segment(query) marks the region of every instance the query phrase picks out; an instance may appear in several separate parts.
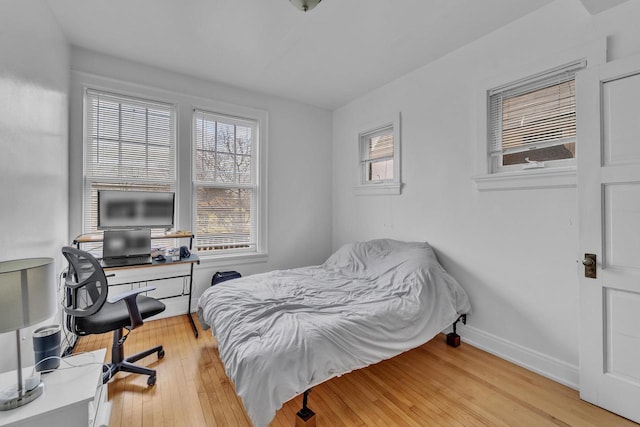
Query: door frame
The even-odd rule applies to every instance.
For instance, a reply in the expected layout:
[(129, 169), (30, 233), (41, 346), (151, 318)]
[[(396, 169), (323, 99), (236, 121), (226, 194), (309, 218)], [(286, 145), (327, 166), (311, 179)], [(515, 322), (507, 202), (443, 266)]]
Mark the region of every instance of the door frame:
[[(640, 182), (640, 161), (633, 164), (605, 165), (604, 147), (603, 92), (604, 83), (640, 73), (640, 56), (634, 56), (591, 67), (577, 74), (576, 81), (578, 132), (577, 180), (578, 196), (578, 275), (580, 306), (580, 338), (579, 342), (580, 374), (580, 398), (638, 422), (635, 411), (630, 414), (629, 409), (638, 406), (639, 386), (607, 374), (605, 319), (607, 299), (605, 279), (610, 277), (618, 271), (606, 264), (607, 255), (605, 245), (605, 203), (605, 184), (615, 184), (619, 178), (612, 178), (612, 171), (623, 177), (619, 182)], [(597, 279), (586, 278), (582, 260), (586, 253), (596, 254)], [(640, 279), (640, 272), (630, 272), (625, 268), (624, 274)], [(616, 279), (617, 288), (625, 288), (626, 279)], [(616, 387), (615, 397), (611, 392), (603, 392), (606, 387)]]

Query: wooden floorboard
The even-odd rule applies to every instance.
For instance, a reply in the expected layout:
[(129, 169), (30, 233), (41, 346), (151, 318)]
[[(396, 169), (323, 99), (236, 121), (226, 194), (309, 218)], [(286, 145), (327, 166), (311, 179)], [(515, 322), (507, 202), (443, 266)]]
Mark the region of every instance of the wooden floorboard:
[[(440, 334), (427, 344), (383, 362), (333, 379), (314, 388), (309, 398), (310, 406), (316, 413), (318, 427), (415, 426), (638, 426), (632, 422), (580, 400), (576, 391), (498, 358), (464, 343), (458, 348), (448, 347)], [(125, 354), (129, 355), (162, 343), (167, 355), (159, 361), (154, 354), (137, 363), (157, 368), (157, 384), (153, 387), (146, 387), (146, 376), (119, 373), (108, 383), (108, 396), (112, 409), (110, 427), (213, 426), (251, 426), (249, 419), (219, 359), (215, 340), (209, 331), (202, 331), (196, 340), (186, 315), (148, 322), (132, 332), (125, 345)], [(276, 427), (293, 426), (302, 400), (299, 396), (284, 404), (270, 425)], [(81, 337), (75, 351), (79, 352), (111, 347), (112, 334)]]

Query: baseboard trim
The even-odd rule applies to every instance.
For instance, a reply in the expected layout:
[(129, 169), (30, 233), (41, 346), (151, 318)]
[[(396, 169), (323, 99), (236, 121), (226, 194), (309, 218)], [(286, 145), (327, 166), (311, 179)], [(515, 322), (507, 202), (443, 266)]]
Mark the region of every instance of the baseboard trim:
[(487, 352), (534, 372), (571, 388), (575, 390), (579, 390), (579, 367), (565, 362), (494, 335), (468, 325), (465, 326), (459, 325), (459, 331), (462, 341)]
[[(458, 325), (458, 329), (462, 342), (466, 343), (557, 382), (575, 390), (579, 390), (579, 367), (544, 354), (468, 325)], [(152, 319), (158, 319), (186, 314), (186, 306), (187, 302), (185, 298), (176, 298), (165, 302), (167, 309)], [(191, 311), (194, 314), (197, 301), (192, 300)]]

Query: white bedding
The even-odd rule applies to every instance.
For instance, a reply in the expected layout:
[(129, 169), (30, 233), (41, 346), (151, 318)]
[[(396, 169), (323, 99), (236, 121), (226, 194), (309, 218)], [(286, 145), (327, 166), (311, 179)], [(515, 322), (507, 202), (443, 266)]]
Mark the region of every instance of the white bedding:
[(429, 245), (425, 243), (411, 243), (383, 239), (345, 245), (337, 251), (322, 265), (259, 274), (221, 283), (208, 289), (199, 300), (197, 310), (203, 326), (210, 325), (218, 343), (220, 357), (254, 425), (258, 427), (267, 425), (284, 402), (312, 387), (329, 379), (389, 358), (421, 345), (454, 322), (460, 314), (469, 312), (470, 306), (467, 295), (457, 282), (441, 267)]

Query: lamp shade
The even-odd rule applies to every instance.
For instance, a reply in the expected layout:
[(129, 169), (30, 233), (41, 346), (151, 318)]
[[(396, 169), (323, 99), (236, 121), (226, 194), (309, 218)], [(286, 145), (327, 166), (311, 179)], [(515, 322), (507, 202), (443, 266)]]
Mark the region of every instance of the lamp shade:
[(32, 258), (0, 262), (0, 332), (15, 331), (41, 322), (55, 315), (57, 310), (56, 301), (55, 267), (53, 258)]

